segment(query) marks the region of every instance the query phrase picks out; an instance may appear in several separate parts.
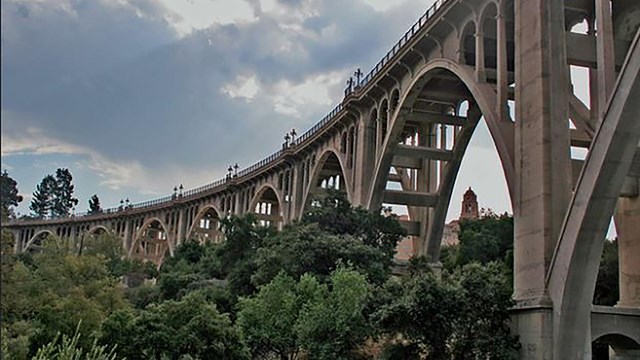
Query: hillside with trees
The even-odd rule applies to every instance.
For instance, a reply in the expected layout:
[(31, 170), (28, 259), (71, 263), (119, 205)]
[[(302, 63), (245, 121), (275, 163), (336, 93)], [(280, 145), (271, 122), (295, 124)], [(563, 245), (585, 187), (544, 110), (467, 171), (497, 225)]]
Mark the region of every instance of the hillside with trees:
[[(352, 207), (341, 193), (333, 193), (299, 221), (280, 230), (261, 226), (253, 215), (223, 219), (221, 227), (227, 240), (219, 244), (190, 241), (181, 244), (159, 269), (150, 264), (125, 259), (120, 239), (111, 235), (88, 236), (75, 242), (54, 237), (45, 239), (42, 252), (13, 254), (13, 238), (7, 232), (2, 235), (2, 352), (5, 359), (60, 358), (113, 359), (495, 359), (513, 359), (520, 344), (509, 332), (509, 309), (512, 305), (512, 265), (513, 219), (508, 216), (493, 216), (461, 223), (460, 244), (442, 250), (443, 269), (434, 273), (422, 258), (413, 258), (406, 275), (394, 275), (394, 248), (405, 232), (396, 219)], [(598, 298), (608, 302), (610, 275), (605, 275)]]

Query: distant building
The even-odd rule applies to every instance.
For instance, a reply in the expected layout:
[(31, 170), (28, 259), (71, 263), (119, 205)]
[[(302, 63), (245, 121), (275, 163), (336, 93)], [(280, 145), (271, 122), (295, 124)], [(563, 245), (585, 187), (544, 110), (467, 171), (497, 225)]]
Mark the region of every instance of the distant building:
[[(458, 220), (453, 220), (444, 226), (441, 243), (441, 245), (453, 245), (458, 244), (459, 241), (458, 236), (460, 231), (460, 227), (459, 223), (461, 219), (478, 219), (480, 215), (479, 207), (476, 193), (470, 188), (464, 193), (462, 203), (461, 212)], [(415, 237), (409, 236), (399, 242), (396, 249), (396, 260), (409, 260), (415, 253), (415, 246), (414, 241), (416, 241)], [(400, 215), (397, 220), (409, 220), (408, 215)]]

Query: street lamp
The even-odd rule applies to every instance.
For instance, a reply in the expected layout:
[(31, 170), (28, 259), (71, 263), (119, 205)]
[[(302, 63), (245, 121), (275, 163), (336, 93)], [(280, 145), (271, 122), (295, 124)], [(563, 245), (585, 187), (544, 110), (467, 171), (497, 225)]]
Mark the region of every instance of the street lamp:
[(360, 68), (356, 68), (358, 69), (354, 72), (354, 76), (356, 77), (356, 87), (360, 85), (360, 79), (363, 74)]
[(183, 190), (184, 188), (182, 184), (180, 184), (179, 189), (179, 196), (182, 196), (183, 194)]

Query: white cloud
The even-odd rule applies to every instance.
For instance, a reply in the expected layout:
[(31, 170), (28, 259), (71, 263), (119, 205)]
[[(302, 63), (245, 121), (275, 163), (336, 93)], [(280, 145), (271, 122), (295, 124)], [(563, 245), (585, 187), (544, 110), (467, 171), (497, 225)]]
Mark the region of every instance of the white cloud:
[(247, 102), (251, 102), (260, 90), (260, 87), (256, 75), (249, 76), (251, 77), (241, 76), (237, 77), (232, 83), (225, 84), (222, 89), (222, 92), (226, 94), (233, 99), (238, 98), (244, 98)]
[(336, 102), (336, 94), (331, 91), (335, 86), (341, 82), (344, 76), (339, 72), (333, 72), (326, 74), (322, 74), (311, 77), (299, 84), (293, 84), (287, 80), (283, 80), (275, 84), (269, 91), (273, 100), (274, 110), (279, 113), (296, 117), (301, 117), (305, 109), (310, 105), (330, 105)]
[(139, 163), (132, 161), (113, 161), (87, 148), (63, 142), (46, 135), (38, 128), (29, 127), (20, 135), (2, 133), (1, 137), (2, 145), (1, 151), (2, 157), (8, 157), (22, 155), (79, 155), (82, 159), (78, 164), (89, 169), (102, 179), (100, 185), (116, 190), (124, 186), (130, 186), (144, 188), (148, 188), (149, 182), (145, 180), (145, 170)]
[(251, 21), (255, 20), (252, 7), (246, 2), (235, 0), (160, 0), (167, 8), (180, 15), (181, 18), (172, 19), (171, 23), (181, 35), (190, 34), (193, 30), (204, 29), (216, 24), (227, 24), (245, 21)]

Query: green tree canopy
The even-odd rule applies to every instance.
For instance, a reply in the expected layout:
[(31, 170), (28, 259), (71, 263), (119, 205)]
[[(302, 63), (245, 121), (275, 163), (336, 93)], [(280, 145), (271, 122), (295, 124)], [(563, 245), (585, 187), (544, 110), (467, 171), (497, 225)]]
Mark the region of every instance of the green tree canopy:
[(57, 168), (55, 176), (49, 174), (44, 177), (33, 194), (32, 200), (30, 208), (35, 218), (58, 217), (68, 216), (72, 208), (78, 204), (78, 199), (73, 196), (74, 190), (74, 186), (72, 183), (73, 178), (69, 170), (65, 168)]
[(78, 204), (78, 199), (74, 197), (74, 186), (72, 183), (73, 178), (68, 168), (60, 168), (56, 170), (55, 180), (56, 180), (53, 194), (54, 194), (52, 206), (51, 210), (54, 217), (59, 217), (68, 216), (72, 208)]
[(88, 214), (97, 214), (102, 213), (102, 210), (99, 198), (97, 194), (95, 194), (89, 199), (88, 204), (89, 207)]
[(297, 279), (305, 273), (313, 274), (323, 281), (328, 280), (329, 276), (338, 266), (341, 262), (350, 264), (355, 269), (367, 275), (370, 281), (380, 284), (386, 280), (390, 273), (390, 262), (389, 255), (377, 247), (368, 245), (351, 235), (336, 235), (323, 231), (315, 224), (296, 224), (269, 238), (263, 248), (259, 249), (256, 260), (257, 268), (252, 280), (257, 284), (264, 284), (270, 282), (281, 270)]
[(53, 202), (56, 185), (56, 179), (51, 175), (46, 175), (37, 187), (33, 194), (30, 209), (32, 212), (33, 217), (42, 219), (52, 215)]
[(511, 284), (504, 265), (499, 263), (490, 263), (486, 265), (471, 263), (452, 272), (445, 271), (440, 278), (430, 273), (420, 273), (400, 281), (392, 279), (376, 297), (372, 318), (376, 321), (382, 333), (389, 337), (400, 337), (404, 340), (389, 347), (388, 352), (403, 353), (406, 357), (449, 360), (454, 359), (513, 359), (518, 345), (516, 339), (511, 336), (509, 330), (509, 309), (513, 304), (511, 297)]
[(23, 200), (22, 196), (18, 192), (17, 183), (14, 179), (10, 177), (5, 169), (0, 175), (0, 220), (4, 221), (15, 216), (13, 211), (13, 207), (17, 206), (19, 202)]
[(330, 283), (322, 284), (313, 275), (305, 274), (298, 281), (281, 272), (269, 284), (262, 286), (255, 296), (241, 299), (239, 305), (238, 324), (252, 352), (253, 358), (266, 359), (276, 357), (283, 360), (298, 359), (301, 354), (306, 354), (307, 359), (352, 359), (371, 331), (365, 312), (365, 308), (369, 293), (369, 286), (364, 276), (358, 272), (341, 266), (330, 275)]
[(390, 264), (393, 258), (397, 244), (406, 235), (406, 231), (397, 220), (395, 216), (383, 216), (380, 211), (371, 212), (359, 207), (353, 207), (347, 198), (345, 192), (329, 189), (327, 195), (321, 199), (317, 205), (312, 207), (302, 218), (302, 224), (316, 224), (321, 230), (334, 235), (350, 235), (361, 240), (366, 245), (375, 247), (387, 254), (387, 263)]
[(152, 358), (157, 359), (180, 359), (182, 355), (189, 355), (193, 358), (205, 360), (224, 359), (230, 360), (243, 359), (249, 359), (249, 353), (239, 333), (233, 325), (228, 315), (219, 313), (215, 305), (207, 301), (203, 295), (198, 293), (190, 293), (178, 301), (170, 300), (157, 304), (151, 304), (137, 315), (122, 311), (113, 314), (103, 323), (101, 342), (107, 344), (116, 344), (119, 353), (131, 360)]
[(77, 248), (71, 242), (49, 236), (43, 244), (43, 252), (33, 255), (23, 254), (19, 256), (11, 255), (12, 259), (2, 259), (11, 263), (2, 267), (2, 313), (3, 325), (6, 329), (2, 336), (7, 336), (11, 352), (34, 355), (37, 349), (53, 340), (59, 334), (74, 335), (78, 323), (82, 321), (80, 341), (80, 347), (89, 348), (96, 332), (104, 318), (116, 310), (128, 307), (119, 280), (111, 275), (108, 269), (106, 257), (102, 254), (78, 256)]

